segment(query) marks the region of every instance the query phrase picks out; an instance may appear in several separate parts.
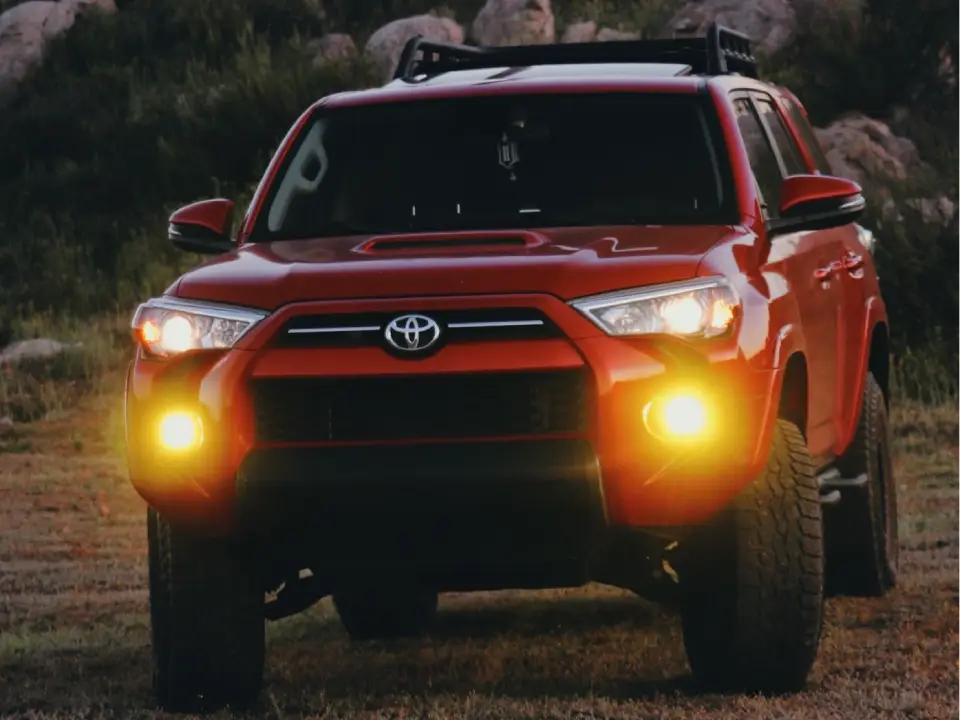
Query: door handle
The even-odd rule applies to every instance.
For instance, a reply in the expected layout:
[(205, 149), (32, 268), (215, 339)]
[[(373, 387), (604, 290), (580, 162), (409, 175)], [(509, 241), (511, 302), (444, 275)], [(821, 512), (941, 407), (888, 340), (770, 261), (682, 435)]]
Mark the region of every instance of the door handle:
[(864, 267), (864, 259), (862, 255), (851, 252), (847, 254), (843, 261), (843, 268), (852, 273)]
[(829, 280), (832, 275), (842, 269), (844, 265), (842, 261), (834, 261), (824, 267), (814, 270), (814, 276), (816, 280), (823, 281)]

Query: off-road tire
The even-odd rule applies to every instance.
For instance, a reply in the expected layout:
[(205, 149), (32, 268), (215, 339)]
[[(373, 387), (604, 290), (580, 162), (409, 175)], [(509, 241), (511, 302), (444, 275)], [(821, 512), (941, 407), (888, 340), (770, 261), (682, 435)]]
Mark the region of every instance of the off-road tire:
[(438, 593), (416, 589), (392, 590), (388, 592), (364, 589), (339, 591), (333, 594), (333, 601), (344, 628), (352, 640), (390, 639), (421, 636), (430, 629), (435, 618), (438, 605)]
[(148, 513), (149, 581), (154, 694), (160, 706), (170, 712), (206, 711), (228, 706), (238, 709), (251, 707), (256, 701), (262, 685), (265, 649), (263, 607), (264, 595), (236, 541), (228, 538), (201, 537), (174, 526), (150, 509)]
[(854, 478), (863, 474), (867, 476), (867, 484), (860, 488), (842, 490), (840, 503), (827, 511), (826, 524), (827, 594), (861, 597), (881, 597), (896, 585), (899, 554), (897, 492), (892, 460), (888, 416), (883, 394), (873, 375), (869, 373), (866, 378), (860, 415), (855, 435), (850, 447), (838, 461), (836, 467), (844, 478)]
[(787, 693), (802, 690), (818, 651), (823, 621), (823, 547), (821, 509), (813, 464), (800, 431), (794, 424), (778, 419), (766, 468), (726, 509), (682, 544), (684, 561), (680, 574), (680, 610), (686, 654), (696, 683), (704, 689), (725, 692)]

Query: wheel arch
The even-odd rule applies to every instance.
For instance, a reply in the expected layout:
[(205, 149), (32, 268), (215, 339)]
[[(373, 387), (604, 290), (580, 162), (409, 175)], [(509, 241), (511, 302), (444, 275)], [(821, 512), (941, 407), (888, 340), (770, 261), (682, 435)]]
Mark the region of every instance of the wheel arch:
[(777, 414), (777, 418), (787, 420), (798, 427), (805, 440), (807, 439), (808, 403), (808, 369), (805, 355), (799, 351), (795, 351), (789, 356), (784, 368)]
[(885, 322), (879, 321), (874, 326), (871, 333), (867, 368), (879, 385), (882, 392), (887, 410), (890, 406), (890, 357), (889, 330)]

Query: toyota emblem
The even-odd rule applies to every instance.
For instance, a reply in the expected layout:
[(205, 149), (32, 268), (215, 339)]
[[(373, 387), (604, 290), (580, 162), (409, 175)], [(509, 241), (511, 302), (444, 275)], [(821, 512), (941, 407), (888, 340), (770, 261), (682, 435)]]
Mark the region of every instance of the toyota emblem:
[(416, 314), (409, 314), (397, 317), (388, 324), (385, 331), (385, 338), (389, 345), (398, 350), (405, 352), (412, 352), (423, 351), (431, 347), (439, 340), (441, 332), (439, 324), (427, 316)]

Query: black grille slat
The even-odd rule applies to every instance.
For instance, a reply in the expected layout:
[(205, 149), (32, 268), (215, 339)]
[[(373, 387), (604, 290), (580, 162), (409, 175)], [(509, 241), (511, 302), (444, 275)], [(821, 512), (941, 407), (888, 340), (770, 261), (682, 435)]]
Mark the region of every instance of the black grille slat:
[[(536, 340), (562, 337), (561, 331), (545, 314), (534, 308), (484, 308), (429, 311), (410, 311), (426, 315), (441, 324), (443, 344), (513, 340)], [(394, 311), (392, 312), (296, 316), (287, 322), (278, 333), (276, 344), (281, 347), (318, 348), (341, 347), (367, 347), (382, 346), (384, 329), (391, 320), (406, 313)]]
[(311, 378), (255, 380), (252, 387), (258, 443), (380, 441), (526, 436), (584, 432), (588, 413), (585, 372), (576, 370), (489, 374), (326, 379)]

